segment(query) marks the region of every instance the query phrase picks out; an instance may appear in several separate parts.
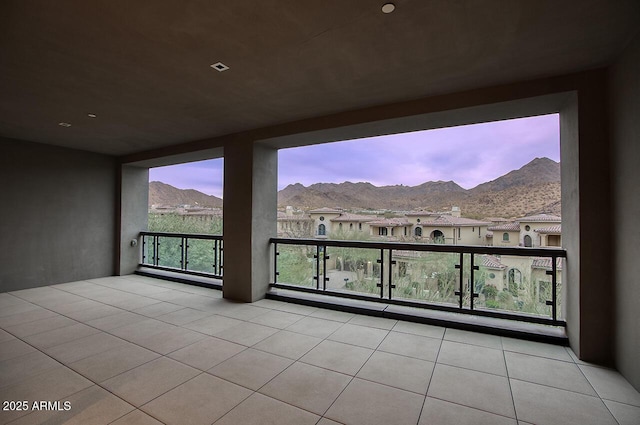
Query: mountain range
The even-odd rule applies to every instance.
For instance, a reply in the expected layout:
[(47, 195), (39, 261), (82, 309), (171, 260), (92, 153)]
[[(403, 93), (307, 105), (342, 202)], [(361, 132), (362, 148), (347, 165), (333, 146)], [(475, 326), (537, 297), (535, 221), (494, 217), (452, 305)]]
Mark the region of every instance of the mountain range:
[[(369, 209), (410, 210), (421, 209), (435, 211), (449, 209), (454, 205), (460, 207), (464, 216), (477, 218), (496, 217), (515, 217), (544, 212), (560, 215), (560, 164), (548, 158), (535, 158), (531, 162), (496, 179), (466, 190), (453, 181), (429, 181), (416, 186), (394, 185), (377, 187), (368, 182), (318, 183), (306, 187), (299, 183), (289, 185), (278, 192), (278, 207), (290, 205), (305, 210), (322, 207), (338, 207), (348, 209)], [(193, 190), (181, 190), (160, 182), (150, 182), (149, 204), (175, 205), (188, 204), (222, 208), (222, 199)]]

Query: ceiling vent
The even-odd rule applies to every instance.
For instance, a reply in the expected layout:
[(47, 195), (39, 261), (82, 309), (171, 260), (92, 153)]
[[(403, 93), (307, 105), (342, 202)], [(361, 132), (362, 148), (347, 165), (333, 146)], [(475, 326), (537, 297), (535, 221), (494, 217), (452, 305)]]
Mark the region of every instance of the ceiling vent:
[(220, 62), (218, 62), (210, 66), (220, 72), (222, 72), (228, 70), (229, 68), (228, 66)]

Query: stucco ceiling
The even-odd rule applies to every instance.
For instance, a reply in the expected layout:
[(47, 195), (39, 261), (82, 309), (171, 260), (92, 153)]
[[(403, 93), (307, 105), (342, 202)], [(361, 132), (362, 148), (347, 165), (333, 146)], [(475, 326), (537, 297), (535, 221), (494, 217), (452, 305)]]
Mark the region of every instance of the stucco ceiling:
[[(0, 3), (0, 136), (46, 143), (114, 155), (123, 155), (343, 111), (457, 91), (607, 66), (620, 54), (640, 26), (640, 4), (637, 0), (479, 1), (396, 0), (396, 11), (388, 15), (381, 13), (382, 0), (229, 0), (123, 0), (6, 0)], [(209, 67), (219, 60), (231, 68), (223, 73)], [(59, 127), (59, 122), (70, 122), (71, 127)]]

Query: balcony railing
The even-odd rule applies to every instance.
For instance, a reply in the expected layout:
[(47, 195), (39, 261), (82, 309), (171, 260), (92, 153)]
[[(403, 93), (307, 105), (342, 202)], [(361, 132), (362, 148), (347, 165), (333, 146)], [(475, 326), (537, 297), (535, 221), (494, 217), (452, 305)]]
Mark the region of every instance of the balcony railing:
[(223, 237), (219, 235), (191, 234), (159, 232), (144, 232), (139, 233), (142, 240), (141, 265), (147, 267), (168, 271), (175, 271), (183, 273), (207, 277), (223, 278)]
[(562, 273), (566, 252), (562, 249), (450, 245), (386, 242), (271, 238), (274, 249), (272, 287), (337, 296), (484, 316), (512, 319), (557, 326), (565, 326), (561, 309)]

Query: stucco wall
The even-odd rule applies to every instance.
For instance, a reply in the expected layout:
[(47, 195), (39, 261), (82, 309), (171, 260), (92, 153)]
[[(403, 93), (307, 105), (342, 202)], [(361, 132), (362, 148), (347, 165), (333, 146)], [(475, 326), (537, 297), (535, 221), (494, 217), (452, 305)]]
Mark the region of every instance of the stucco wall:
[(0, 181), (3, 185), (0, 215), (0, 292), (112, 275), (114, 270), (116, 173), (115, 161), (112, 157), (34, 143), (0, 138)]
[(613, 221), (615, 226), (612, 230), (614, 251), (613, 264), (615, 287), (615, 308), (614, 312), (616, 345), (616, 365), (621, 372), (636, 388), (640, 390), (640, 322), (638, 312), (640, 308), (640, 230), (637, 223), (640, 212), (640, 169), (638, 163), (640, 153), (640, 33), (610, 70), (610, 120), (612, 140), (612, 165)]

